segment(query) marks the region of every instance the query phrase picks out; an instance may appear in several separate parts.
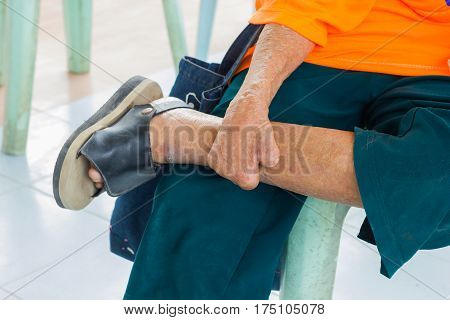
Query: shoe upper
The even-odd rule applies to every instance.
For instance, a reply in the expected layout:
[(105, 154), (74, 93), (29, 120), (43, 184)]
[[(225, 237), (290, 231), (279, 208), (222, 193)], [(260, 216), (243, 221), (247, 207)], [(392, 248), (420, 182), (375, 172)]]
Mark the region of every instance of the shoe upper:
[(191, 106), (176, 98), (163, 98), (153, 101), (151, 104), (139, 105), (133, 107), (121, 118), (111, 126), (95, 132), (80, 149), (79, 153), (87, 158), (99, 172), (102, 176), (104, 181), (104, 188), (110, 196), (118, 196), (127, 192), (155, 177), (161, 166), (153, 162), (151, 151), (149, 124), (152, 118), (157, 115), (167, 111), (179, 108), (191, 108)]

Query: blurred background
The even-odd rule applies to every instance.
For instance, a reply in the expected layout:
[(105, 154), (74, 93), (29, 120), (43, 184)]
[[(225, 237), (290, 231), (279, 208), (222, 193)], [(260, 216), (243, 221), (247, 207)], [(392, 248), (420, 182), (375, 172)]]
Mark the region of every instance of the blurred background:
[[(108, 226), (114, 199), (103, 195), (81, 212), (70, 212), (59, 208), (52, 197), (52, 170), (60, 147), (71, 132), (105, 102), (120, 85), (133, 75), (143, 75), (159, 82), (167, 95), (176, 74), (166, 24), (167, 20), (163, 8), (164, 0), (92, 0), (92, 17), (90, 65), (89, 72), (80, 73), (68, 72), (66, 38), (64, 26), (63, 1), (48, 0), (34, 1), (10, 0), (6, 3), (15, 9), (26, 3), (27, 12), (13, 18), (25, 25), (33, 25), (34, 5), (39, 8), (38, 19), (34, 80), (29, 74), (27, 79), (32, 90), (26, 148), (15, 155), (0, 153), (0, 298), (13, 299), (122, 299), (132, 263), (109, 253)], [(376, 248), (355, 238), (365, 215), (363, 210), (352, 208), (344, 223), (333, 299), (435, 299), (450, 298), (450, 248), (421, 252), (390, 280), (379, 275), (379, 259)], [(219, 61), (228, 47), (243, 28), (252, 12), (253, 0), (217, 0), (208, 57), (213, 61)], [(180, 15), (174, 23), (183, 26), (188, 53), (195, 56), (200, 6), (200, 0), (179, 1)], [(2, 72), (7, 75), (4, 48), (19, 39), (17, 33), (24, 31), (20, 28), (13, 30), (4, 27), (0, 39)], [(0, 129), (6, 125), (6, 94), (9, 82), (7, 76), (0, 88)], [(9, 113), (12, 119), (25, 128), (28, 116), (22, 117), (26, 110), (21, 110), (16, 119)], [(28, 93), (18, 92), (10, 95), (19, 99)], [(19, 64), (25, 63), (21, 56), (12, 62)], [(4, 14), (0, 19), (2, 25), (8, 25)], [(5, 137), (0, 130), (0, 135), (5, 150)], [(15, 65), (8, 70), (16, 71), (21, 65)], [(272, 298), (278, 298), (275, 291)], [(4, 11), (10, 10), (5, 4)]]

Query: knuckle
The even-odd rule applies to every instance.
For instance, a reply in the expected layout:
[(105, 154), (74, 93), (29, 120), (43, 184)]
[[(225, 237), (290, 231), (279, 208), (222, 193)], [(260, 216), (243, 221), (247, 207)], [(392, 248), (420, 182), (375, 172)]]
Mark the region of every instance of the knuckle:
[(245, 182), (247, 183), (239, 184), (239, 185), (241, 189), (249, 191), (254, 189), (258, 186), (258, 182)]
[(242, 189), (247, 190), (251, 190), (255, 189), (258, 185), (259, 183), (259, 179), (256, 177), (251, 176), (240, 173), (236, 176), (236, 182), (239, 186)]

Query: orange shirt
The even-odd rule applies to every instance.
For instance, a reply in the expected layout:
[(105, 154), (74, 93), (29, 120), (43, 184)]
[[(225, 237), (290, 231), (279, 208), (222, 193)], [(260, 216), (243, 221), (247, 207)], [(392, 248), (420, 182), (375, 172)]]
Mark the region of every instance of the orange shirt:
[[(266, 24), (273, 23), (286, 26), (317, 44), (315, 48), (305, 61), (316, 64), (335, 68), (409, 76), (428, 75), (450, 75), (450, 0), (256, 0), (256, 11), (249, 21), (254, 24)], [(239, 69), (248, 68), (253, 51), (251, 47)]]

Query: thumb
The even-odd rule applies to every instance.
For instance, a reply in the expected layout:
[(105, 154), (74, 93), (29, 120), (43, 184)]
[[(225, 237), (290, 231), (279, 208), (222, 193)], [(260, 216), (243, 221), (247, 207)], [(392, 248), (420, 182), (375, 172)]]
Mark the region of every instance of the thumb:
[(259, 142), (260, 146), (259, 151), (259, 159), (262, 166), (267, 167), (273, 167), (277, 165), (279, 161), (280, 153), (278, 146), (275, 140), (274, 132), (272, 127), (270, 124), (263, 130), (263, 134)]

